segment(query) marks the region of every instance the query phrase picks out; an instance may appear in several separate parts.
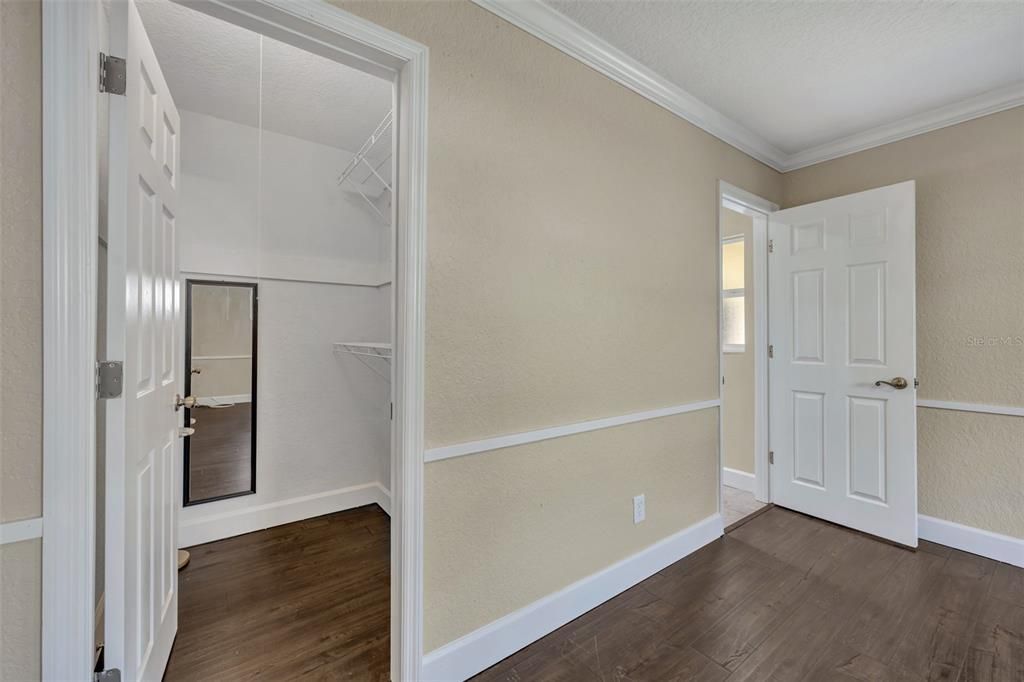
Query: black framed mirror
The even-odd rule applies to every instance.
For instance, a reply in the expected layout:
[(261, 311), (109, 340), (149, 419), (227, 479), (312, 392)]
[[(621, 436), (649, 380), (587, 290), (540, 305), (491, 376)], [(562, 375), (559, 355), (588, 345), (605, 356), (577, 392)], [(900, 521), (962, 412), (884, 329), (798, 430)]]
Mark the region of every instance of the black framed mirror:
[(183, 504), (189, 506), (256, 493), (256, 444), (258, 291), (256, 283), (201, 280), (186, 280), (185, 395), (195, 397), (194, 407), (185, 410), (184, 425), (195, 430), (184, 441)]

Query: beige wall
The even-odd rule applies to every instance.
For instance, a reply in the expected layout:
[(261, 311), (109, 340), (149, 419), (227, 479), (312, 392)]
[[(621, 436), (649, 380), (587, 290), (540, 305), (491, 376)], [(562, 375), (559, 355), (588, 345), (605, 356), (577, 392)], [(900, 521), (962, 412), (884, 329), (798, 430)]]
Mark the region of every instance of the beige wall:
[[(745, 351), (738, 353), (723, 353), (722, 359), (723, 375), (725, 382), (722, 388), (722, 466), (754, 474), (754, 418), (755, 406), (754, 383), (754, 287), (753, 264), (753, 219), (749, 216), (723, 208), (721, 214), (723, 237), (742, 235), (744, 239), (744, 262), (738, 265), (743, 269), (745, 309)], [(723, 272), (728, 264), (723, 263)]]
[(40, 679), (41, 581), (41, 540), (35, 539), (0, 546), (0, 680), (8, 682), (23, 682)]
[[(717, 182), (720, 178), (768, 198), (779, 199), (782, 178), (775, 172), (495, 16), (468, 2), (353, 2), (344, 7), (430, 47), (426, 438), (430, 447), (712, 398), (718, 395), (716, 323)], [(426, 471), (425, 647), (429, 650), (585, 576), (715, 512), (717, 418), (712, 411), (430, 464)], [(631, 497), (648, 494), (647, 522), (632, 525)]]
[[(912, 179), (917, 186), (917, 318), (919, 398), (1024, 407), (1024, 113), (1024, 107), (1020, 107), (786, 174), (784, 178), (784, 199), (786, 207)], [(919, 408), (919, 510), (923, 514), (1024, 538), (1024, 419)], [(1009, 341), (987, 342), (990, 337)]]
[(693, 324), (694, 320), (715, 320), (717, 301), (715, 278), (717, 179), (724, 178), (752, 192), (775, 198), (782, 188), (779, 174), (470, 2), (430, 2), (340, 2), (343, 7), (430, 47), (426, 439), (430, 447), (718, 396), (715, 363), (703, 360), (716, 354), (715, 324)]
[[(41, 16), (38, 2), (0, 2), (0, 127), (0, 378), (0, 523), (37, 517), (42, 514), (41, 396), (42, 364), (41, 281)], [(34, 680), (40, 675), (41, 543), (37, 539), (0, 546), (0, 680)]]
[[(717, 479), (717, 415), (713, 409), (696, 412), (430, 464), (426, 469), (427, 535), (425, 543), (427, 650), (441, 645), (604, 568), (715, 512)], [(633, 525), (631, 495), (645, 492), (647, 521)]]
[(26, 2), (0, 2), (0, 63), (19, 65), (0, 71), (0, 247), (0, 372), (3, 378), (0, 388), (0, 522), (35, 517), (41, 515), (41, 380), (42, 368), (41, 273), (41, 94), (39, 86), (41, 75), (40, 35), (41, 23), (39, 4)]
[[(431, 46), (427, 381), (427, 441), (433, 446), (710, 398), (718, 394), (715, 367), (715, 219), (718, 178), (789, 205), (911, 178), (919, 180), (919, 364), (923, 397), (1021, 405), (1021, 348), (968, 346), (967, 335), (1021, 334), (1021, 110), (1004, 113), (782, 176), (468, 2), (345, 2), (343, 7)], [(715, 512), (715, 412), (706, 411), (430, 464), (426, 473), (426, 647), (431, 650)], [(39, 182), (38, 5), (0, 2), (3, 66), (0, 93), (0, 257), (2, 283), (2, 519), (39, 514)], [(922, 512), (1020, 536), (1021, 419), (920, 411)], [(0, 549), (5, 614), (9, 584), (27, 617), (2, 622), (4, 665), (31, 672), (38, 667), (38, 542)], [(648, 521), (636, 527), (631, 522), (630, 497), (648, 494)], [(23, 642), (16, 658), (7, 656), (9, 642)]]

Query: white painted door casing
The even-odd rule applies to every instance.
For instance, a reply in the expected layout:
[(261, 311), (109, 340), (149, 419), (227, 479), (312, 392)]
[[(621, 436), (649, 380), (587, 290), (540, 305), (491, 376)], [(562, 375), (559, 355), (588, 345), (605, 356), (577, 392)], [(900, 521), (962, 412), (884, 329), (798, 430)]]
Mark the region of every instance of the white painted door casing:
[[(769, 216), (769, 235), (774, 248), (769, 258), (769, 340), (775, 353), (770, 362), (770, 446), (774, 454), (771, 484), (775, 503), (908, 546), (917, 547), (915, 287), (915, 183), (911, 181), (775, 212)], [(903, 391), (874, 383), (900, 376), (910, 384)]]
[(180, 415), (174, 408), (176, 393), (180, 390), (183, 359), (180, 349), (180, 292), (176, 277), (175, 227), (178, 214), (180, 119), (133, 1), (120, 0), (109, 5), (111, 53), (126, 58), (126, 96), (110, 96), (109, 163), (109, 265), (108, 337), (111, 351), (124, 358), (124, 396), (108, 404), (107, 480), (106, 667), (121, 669), (125, 681), (161, 679), (177, 627), (178, 576), (176, 558), (176, 469), (181, 458)]

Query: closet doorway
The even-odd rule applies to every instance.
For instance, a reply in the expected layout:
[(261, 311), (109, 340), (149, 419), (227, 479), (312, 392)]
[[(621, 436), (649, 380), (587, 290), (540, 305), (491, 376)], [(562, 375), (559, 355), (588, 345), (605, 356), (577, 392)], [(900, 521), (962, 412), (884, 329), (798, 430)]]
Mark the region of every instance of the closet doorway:
[[(98, 668), (118, 669), (126, 679), (288, 677), (300, 657), (324, 676), (415, 679), (421, 664), (422, 393), (426, 48), (333, 7), (256, 0), (241, 10), (218, 2), (115, 1), (54, 7), (47, 22), (100, 47), (112, 75), (122, 63), (124, 79), (103, 81), (99, 125), (78, 130), (100, 152), (88, 164), (77, 158), (89, 144), (59, 150), (87, 171), (84, 188), (99, 189), (98, 229), (87, 233), (100, 244), (98, 270), (77, 279), (89, 310), (100, 301), (98, 357), (113, 358), (110, 383), (124, 392), (100, 391), (107, 410), (68, 402), (68, 413), (100, 419), (98, 481), (74, 490), (81, 498), (60, 508), (97, 510), (66, 521), (88, 539), (96, 526), (106, 531), (79, 561), (46, 563), (77, 587), (87, 566), (95, 566), (96, 587), (74, 594), (106, 617), (96, 626)], [(231, 312), (213, 342), (236, 336), (237, 348), (200, 340), (200, 298)], [(230, 447), (202, 461), (205, 447), (220, 437), (222, 411), (235, 413)], [(219, 362), (238, 360), (249, 384), (213, 383)], [(61, 632), (46, 639), (48, 652), (62, 636), (65, 650), (81, 651), (76, 633)], [(71, 228), (50, 237), (52, 248), (74, 252)], [(65, 71), (77, 62), (49, 39), (45, 45)], [(201, 547), (180, 575), (174, 550)], [(203, 481), (218, 456), (230, 471)], [(65, 78), (62, 70), (46, 69), (48, 87)], [(58, 298), (74, 304), (79, 292), (64, 288)], [(83, 677), (69, 664), (59, 678)]]
[[(163, 679), (246, 679), (258, 673), (280, 679), (294, 660), (326, 677), (385, 678), (389, 671), (391, 414), (394, 252), (394, 81), (278, 39), (165, 0), (137, 2), (139, 42), (149, 41), (153, 58), (143, 65), (161, 104), (155, 118), (170, 120), (176, 154), (161, 161), (173, 182), (162, 189), (176, 198), (173, 237), (185, 306), (182, 501), (178, 516), (178, 548), (183, 550), (178, 595), (178, 630)], [(157, 125), (157, 150), (171, 144)], [(269, 549), (281, 544), (301, 550), (277, 553)], [(274, 648), (258, 644), (262, 636), (275, 640)], [(221, 608), (244, 600), (246, 609)]]
[(767, 319), (768, 215), (778, 206), (721, 181), (719, 191), (719, 244), (718, 255), (720, 318), (720, 450), (721, 470), (720, 507), (726, 532), (733, 529), (769, 508), (767, 359)]
[(195, 397), (194, 403), (184, 406), (185, 435), (182, 486), (184, 506), (213, 502), (256, 493), (256, 461), (258, 284), (250, 283), (196, 280), (189, 279), (186, 283), (185, 327), (185, 395)]

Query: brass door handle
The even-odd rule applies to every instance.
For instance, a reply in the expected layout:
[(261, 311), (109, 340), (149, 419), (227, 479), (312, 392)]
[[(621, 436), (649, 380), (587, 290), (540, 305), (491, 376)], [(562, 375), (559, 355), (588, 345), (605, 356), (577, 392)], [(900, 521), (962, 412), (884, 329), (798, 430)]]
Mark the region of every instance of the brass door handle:
[(182, 398), (180, 394), (176, 394), (174, 411), (178, 411), (181, 407), (185, 407), (187, 409), (193, 409), (197, 404), (197, 399), (193, 396), (189, 396)]
[(907, 388), (909, 384), (906, 378), (900, 377), (894, 377), (891, 381), (881, 380), (876, 381), (874, 385), (878, 387), (885, 384), (899, 390)]

